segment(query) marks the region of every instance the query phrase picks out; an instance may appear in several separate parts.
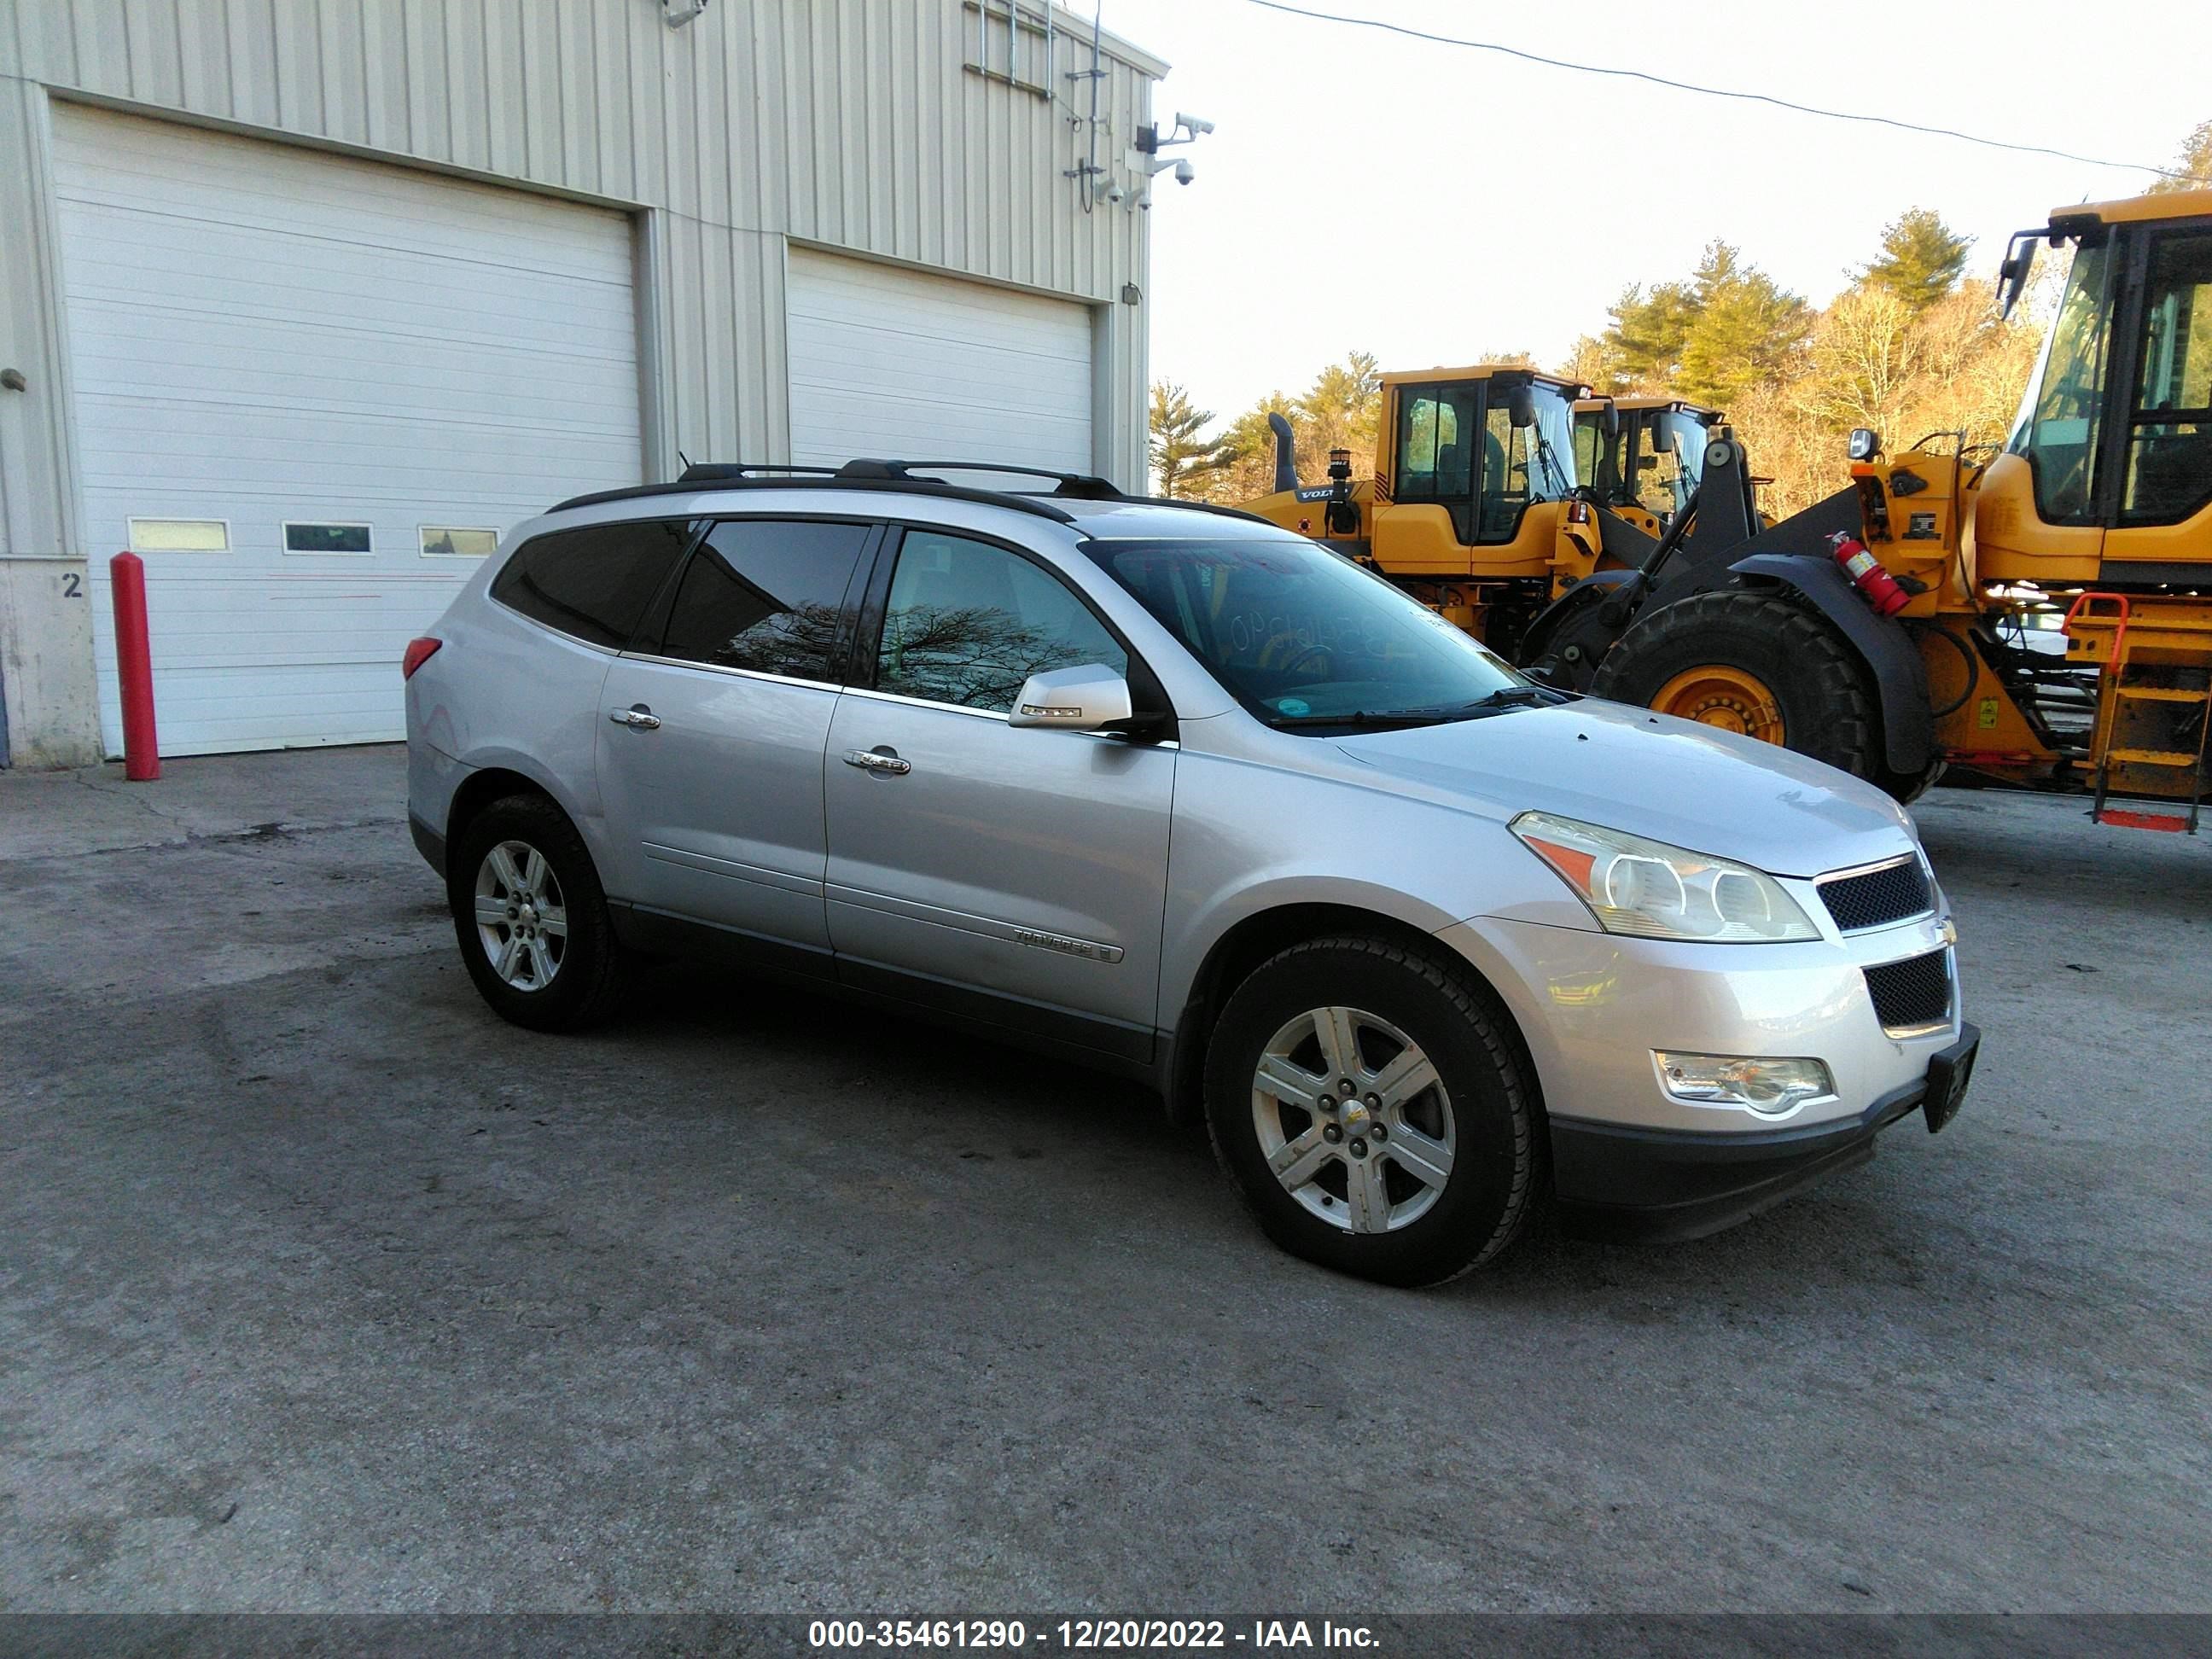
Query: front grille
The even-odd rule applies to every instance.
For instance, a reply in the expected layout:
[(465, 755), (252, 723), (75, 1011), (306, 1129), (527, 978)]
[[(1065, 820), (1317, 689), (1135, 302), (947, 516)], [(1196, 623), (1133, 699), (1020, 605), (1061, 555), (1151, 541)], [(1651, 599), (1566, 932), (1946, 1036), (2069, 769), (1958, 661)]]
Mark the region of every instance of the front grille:
[(1928, 1025), (1945, 1020), (1951, 1011), (1948, 948), (1899, 962), (1866, 968), (1863, 971), (1881, 1026), (1889, 1030)]
[(1884, 926), (1929, 913), (1934, 907), (1934, 895), (1926, 871), (1918, 858), (1911, 858), (1857, 874), (1831, 878), (1818, 883), (1819, 892), (1840, 932), (1850, 933)]

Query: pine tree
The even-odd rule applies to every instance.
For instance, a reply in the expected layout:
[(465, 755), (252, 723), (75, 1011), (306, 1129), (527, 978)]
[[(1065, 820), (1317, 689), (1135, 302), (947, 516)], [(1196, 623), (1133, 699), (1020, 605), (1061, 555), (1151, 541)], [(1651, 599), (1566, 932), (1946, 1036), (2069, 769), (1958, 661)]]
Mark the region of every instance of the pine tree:
[(1672, 385), (1698, 307), (1691, 289), (1680, 283), (1654, 285), (1648, 295), (1638, 284), (1626, 289), (1609, 310), (1610, 321), (1599, 343), (1612, 368), (1616, 384), (1607, 389), (1617, 391), (1662, 390)]
[(1297, 401), (1296, 427), (1300, 456), (1317, 467), (1325, 465), (1328, 450), (1342, 447), (1353, 452), (1355, 465), (1364, 469), (1371, 456), (1380, 404), (1381, 380), (1377, 360), (1371, 353), (1352, 350), (1342, 362), (1324, 367), (1306, 394)]
[(2212, 119), (2199, 124), (2185, 142), (2176, 162), (2176, 170), (2183, 176), (2165, 178), (2151, 186), (2148, 193), (2169, 193), (2184, 191), (2212, 188)]
[(1154, 382), (1151, 388), (1149, 419), (1151, 464), (1162, 495), (1170, 497), (1199, 495), (1204, 478), (1226, 466), (1231, 458), (1219, 440), (1206, 440), (1200, 434), (1214, 419), (1213, 412), (1199, 410), (1192, 404), (1185, 388), (1173, 382)]
[(1914, 207), (1885, 228), (1881, 256), (1859, 275), (1861, 283), (1889, 291), (1916, 316), (1946, 296), (1956, 285), (1964, 270), (1972, 239), (1953, 233), (1934, 210)]
[(1671, 389), (1695, 402), (1723, 410), (1752, 387), (1786, 374), (1801, 354), (1814, 317), (1802, 297), (1783, 289), (1767, 275), (1741, 263), (1737, 249), (1717, 240), (1709, 245), (1687, 288), (1692, 313)]

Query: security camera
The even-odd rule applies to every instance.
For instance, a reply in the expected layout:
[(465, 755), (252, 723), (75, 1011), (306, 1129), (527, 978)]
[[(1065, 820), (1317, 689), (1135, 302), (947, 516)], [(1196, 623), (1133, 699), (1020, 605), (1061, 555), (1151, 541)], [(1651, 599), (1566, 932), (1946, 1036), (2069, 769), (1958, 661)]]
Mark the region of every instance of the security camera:
[(711, 0), (663, 0), (665, 22), (672, 28), (680, 28), (689, 24), (704, 13)]
[(1125, 199), (1127, 193), (1121, 185), (1117, 183), (1109, 185), (1103, 193), (1103, 198), (1109, 204), (1118, 204)]
[(1194, 135), (1212, 133), (1214, 130), (1214, 124), (1209, 120), (1178, 111), (1174, 118), (1176, 125), (1188, 131)]
[(1196, 171), (1188, 161), (1178, 161), (1174, 168), (1174, 177), (1178, 185), (1188, 185), (1194, 182)]

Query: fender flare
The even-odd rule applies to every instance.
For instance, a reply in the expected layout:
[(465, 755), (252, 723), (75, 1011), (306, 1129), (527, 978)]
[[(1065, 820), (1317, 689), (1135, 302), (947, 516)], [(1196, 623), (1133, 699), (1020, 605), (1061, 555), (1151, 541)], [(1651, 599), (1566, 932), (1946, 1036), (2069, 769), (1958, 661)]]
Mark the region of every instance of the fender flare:
[(1820, 555), (1758, 552), (1734, 562), (1728, 568), (1741, 580), (1787, 586), (1834, 625), (1865, 662), (1874, 680), (1881, 716), (1884, 759), (1891, 771), (1914, 775), (1926, 769), (1936, 757), (1933, 716), (1924, 663), (1916, 642), (1899, 623), (1876, 614), (1832, 559)]

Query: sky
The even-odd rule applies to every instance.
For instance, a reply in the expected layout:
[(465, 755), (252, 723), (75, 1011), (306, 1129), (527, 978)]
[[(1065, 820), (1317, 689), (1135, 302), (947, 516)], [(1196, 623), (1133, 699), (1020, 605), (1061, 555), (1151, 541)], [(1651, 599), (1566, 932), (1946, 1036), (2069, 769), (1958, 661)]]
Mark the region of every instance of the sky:
[[(1103, 27), (1170, 63), (1153, 106), (1164, 126), (1179, 109), (1213, 120), (1217, 131), (1175, 152), (1197, 169), (1188, 188), (1159, 179), (1151, 191), (1151, 369), (1226, 420), (1273, 389), (1296, 392), (1351, 349), (1372, 350), (1386, 369), (1463, 363), (1517, 349), (1555, 367), (1627, 285), (1682, 276), (1716, 237), (1816, 305), (1831, 299), (1875, 252), (1883, 227), (1907, 207), (1929, 206), (1975, 240), (1969, 270), (1991, 276), (2008, 235), (2066, 203), (2136, 195), (2156, 176), (1729, 101), (1272, 12), (1244, 0), (1102, 0)], [(1509, 7), (1468, 0), (1297, 0), (1297, 3), (1578, 60), (2127, 161), (2170, 166), (2189, 130), (2212, 114), (2212, 3), (2201, 0), (1984, 1), (1680, 0), (1671, 7), (1604, 0)]]

